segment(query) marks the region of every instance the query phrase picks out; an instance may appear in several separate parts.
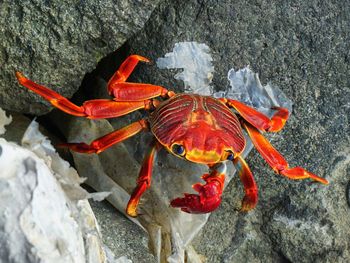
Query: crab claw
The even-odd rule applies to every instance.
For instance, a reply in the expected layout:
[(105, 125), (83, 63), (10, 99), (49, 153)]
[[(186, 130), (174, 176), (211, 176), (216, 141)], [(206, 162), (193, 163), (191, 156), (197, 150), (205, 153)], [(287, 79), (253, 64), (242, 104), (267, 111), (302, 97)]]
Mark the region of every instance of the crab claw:
[(173, 207), (181, 208), (181, 210), (188, 213), (199, 214), (212, 212), (214, 210), (220, 205), (221, 201), (221, 197), (224, 185), (226, 169), (226, 165), (223, 163), (219, 170), (214, 169), (210, 174), (203, 174), (202, 179), (207, 183), (205, 184), (197, 183), (192, 186), (195, 191), (199, 193), (199, 195), (195, 194), (191, 194), (185, 193), (184, 196), (185, 197), (173, 199), (170, 204)]

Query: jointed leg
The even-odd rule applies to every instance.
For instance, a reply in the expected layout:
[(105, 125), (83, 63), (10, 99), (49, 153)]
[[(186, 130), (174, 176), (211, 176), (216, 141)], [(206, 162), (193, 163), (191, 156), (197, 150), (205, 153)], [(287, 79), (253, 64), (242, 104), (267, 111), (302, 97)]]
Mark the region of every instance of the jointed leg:
[(20, 84), (38, 94), (48, 101), (53, 105), (58, 108), (72, 115), (79, 116), (86, 116), (86, 115), (83, 108), (74, 104), (64, 97), (50, 89), (49, 89), (30, 80), (23, 76), (23, 74), (19, 72), (16, 72), (16, 76)]
[(136, 134), (143, 130), (148, 128), (148, 123), (144, 120), (140, 120), (118, 130), (112, 132), (106, 135), (95, 140), (89, 144), (83, 143), (64, 143), (59, 146), (67, 147), (74, 151), (84, 153), (99, 153), (103, 151), (109, 147), (131, 137)]
[(195, 194), (191, 194), (185, 193), (183, 198), (177, 198), (171, 201), (171, 206), (181, 208), (182, 211), (189, 213), (199, 214), (212, 212), (214, 210), (220, 205), (221, 201), (221, 197), (223, 190), (226, 172), (226, 163), (221, 163), (217, 169), (214, 168), (210, 174), (203, 174), (202, 179), (207, 183), (205, 184), (197, 183), (192, 186), (195, 191), (199, 193), (199, 195)]
[(245, 212), (247, 212), (255, 207), (258, 201), (258, 189), (252, 174), (249, 168), (244, 159), (239, 156), (235, 158), (233, 162), (238, 172), (245, 191), (245, 195), (242, 201), (242, 205), (240, 211)]
[(267, 116), (266, 116), (253, 108), (246, 105), (236, 100), (222, 98), (220, 100), (230, 107), (235, 109), (244, 119), (258, 129), (263, 131), (276, 132), (280, 131), (284, 126), (288, 118), (289, 114), (288, 110), (286, 108), (278, 107), (274, 107), (273, 109), (277, 110), (270, 120)]
[(135, 83), (125, 82), (135, 68), (139, 61), (145, 62), (149, 62), (148, 59), (138, 55), (131, 55), (126, 59), (108, 82), (108, 90), (109, 94), (114, 96), (116, 101), (141, 101), (146, 100), (160, 96), (165, 97), (170, 97), (174, 95), (174, 92), (168, 90), (161, 86), (151, 85), (153, 84)]
[(146, 63), (150, 62), (147, 58), (137, 55), (130, 55), (121, 65), (111, 78), (108, 83), (108, 90), (112, 95), (112, 88), (113, 84), (120, 82), (125, 82), (127, 79), (131, 74), (139, 62), (146, 62)]
[(151, 147), (148, 153), (145, 157), (141, 168), (137, 182), (137, 185), (132, 194), (129, 201), (126, 209), (126, 213), (130, 216), (135, 217), (137, 216), (137, 208), (141, 197), (144, 192), (150, 187), (154, 160), (156, 159), (157, 152), (159, 147), (158, 143), (154, 142)]
[(284, 158), (268, 141), (255, 127), (248, 123), (243, 123), (243, 126), (247, 131), (254, 145), (259, 152), (275, 172), (291, 179), (301, 179), (310, 178), (316, 181), (324, 184), (328, 184), (327, 180), (305, 170), (301, 167), (289, 168), (287, 162)]
[(74, 104), (64, 97), (50, 89), (36, 83), (24, 77), (20, 72), (16, 72), (16, 76), (20, 84), (33, 91), (41, 96), (48, 101), (54, 106), (67, 113), (72, 115), (86, 117), (90, 119), (118, 117), (139, 109), (149, 109), (152, 105), (152, 101), (148, 100), (140, 101), (135, 101), (117, 102), (113, 100), (101, 99), (91, 100), (84, 102), (82, 106), (78, 106)]
[(175, 93), (166, 89), (163, 87), (149, 84), (137, 83), (129, 83), (125, 82), (136, 66), (139, 61), (148, 62), (148, 59), (137, 55), (131, 55), (122, 64), (116, 73), (112, 77), (108, 83), (108, 92), (116, 97), (112, 100), (104, 99), (91, 100), (84, 102), (83, 106), (78, 106), (71, 102), (66, 98), (50, 89), (36, 83), (23, 76), (20, 72), (16, 72), (16, 76), (20, 84), (40, 95), (51, 103), (51, 104), (65, 112), (72, 115), (86, 117), (92, 119), (118, 117), (139, 109), (149, 109), (156, 105), (157, 101), (152, 99), (159, 96), (166, 97), (171, 97), (175, 95)]

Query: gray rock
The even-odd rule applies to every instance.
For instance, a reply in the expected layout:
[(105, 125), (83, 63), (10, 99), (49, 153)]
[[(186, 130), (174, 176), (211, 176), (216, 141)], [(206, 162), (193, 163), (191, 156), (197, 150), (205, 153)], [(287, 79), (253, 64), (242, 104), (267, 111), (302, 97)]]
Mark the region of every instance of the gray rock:
[(78, 2), (64, 1), (6, 1), (1, 2), (0, 15), (1, 40), (0, 53), (0, 105), (5, 109), (34, 114), (43, 114), (49, 110), (48, 103), (44, 102), (40, 97), (19, 86), (14, 75), (14, 71), (21, 71), (28, 77), (39, 83), (45, 84), (67, 97), (71, 97), (80, 85), (85, 73), (94, 69), (99, 60), (109, 53), (114, 51), (132, 35), (141, 29), (159, 0), (134, 1), (130, 0), (124, 1), (82, 1)]
[[(163, 2), (152, 14), (144, 29), (128, 42), (134, 52), (154, 60), (171, 51), (176, 42), (187, 41), (205, 42), (213, 51), (215, 71), (214, 84), (218, 91), (227, 85), (226, 74), (231, 67), (240, 68), (249, 64), (254, 71), (260, 73), (263, 84), (269, 81), (278, 86), (294, 101), (294, 112), (283, 131), (275, 135), (267, 135), (276, 148), (280, 150), (292, 166), (299, 165), (329, 180), (330, 186), (315, 185), (309, 181), (291, 181), (274, 174), (256, 152), (247, 159), (261, 191), (258, 207), (248, 214), (240, 214), (234, 210), (238, 205), (242, 196), (242, 187), (238, 178), (234, 179), (226, 189), (221, 207), (212, 214), (208, 223), (193, 243), (196, 250), (211, 262), (346, 262), (350, 261), (349, 226), (349, 206), (346, 200), (349, 181), (350, 132), (349, 119), (350, 114), (349, 47), (350, 4), (346, 2), (302, 1), (287, 2), (267, 1), (222, 1), (218, 2), (169, 0)], [(9, 25), (22, 28), (27, 43), (13, 35), (11, 30), (4, 30), (3, 45), (8, 47), (0, 53), (1, 62), (5, 70), (1, 85), (5, 85), (4, 92), (0, 97), (0, 104), (15, 106), (4, 101), (18, 96), (11, 90), (27, 93), (19, 88), (13, 89), (14, 80), (12, 73), (18, 65), (31, 65), (27, 68), (21, 67), (27, 75), (54, 88), (57, 84), (62, 88), (79, 85), (85, 71), (90, 70), (98, 60), (112, 49), (100, 48), (105, 52), (97, 51), (94, 41), (95, 31), (77, 26), (79, 21), (73, 21), (64, 25), (76, 34), (57, 42), (52, 48), (47, 43), (54, 41), (50, 36), (47, 41), (42, 27), (32, 25), (57, 19), (54, 15), (48, 20), (41, 18), (33, 12), (31, 18), (28, 8), (13, 4), (14, 8), (18, 6), (24, 22), (17, 25), (6, 12), (16, 12), (8, 2), (1, 7), (1, 19)], [(107, 230), (118, 219), (104, 220), (109, 215), (116, 215), (113, 209), (103, 210), (96, 208), (96, 213), (109, 237), (105, 241), (116, 251), (120, 248), (127, 250), (139, 242), (143, 244), (139, 250), (145, 251), (145, 240), (141, 232), (125, 231), (121, 235), (117, 232), (125, 227), (115, 226), (115, 232)], [(132, 77), (134, 81), (154, 83), (178, 91), (182, 90), (182, 82), (173, 79), (174, 71), (160, 70), (153, 66), (140, 66)], [(18, 108), (27, 110), (34, 95), (26, 101), (18, 99)], [(65, 58), (52, 55), (38, 55), (50, 48), (60, 54), (66, 54)], [(29, 55), (22, 54), (23, 49), (39, 56), (32, 60)], [(134, 240), (129, 246), (121, 246), (125, 240)], [(81, 28), (91, 33), (83, 37)], [(31, 106), (34, 112), (39, 112), (39, 106)], [(112, 45), (116, 40), (111, 38), (107, 45)], [(73, 94), (59, 90), (65, 96)], [(81, 58), (81, 51), (89, 57)], [(105, 68), (112, 73), (116, 68)], [(130, 223), (130, 230), (137, 227)], [(95, 92), (92, 85), (89, 94)], [(9, 60), (15, 53), (16, 59)], [(64, 71), (60, 76), (55, 72)], [(61, 23), (53, 23), (58, 28)], [(34, 97), (42, 103), (42, 98)], [(5, 44), (11, 40), (12, 45)], [(62, 62), (66, 66), (61, 69)]]
[(31, 121), (30, 119), (21, 114), (13, 112), (7, 112), (7, 115), (9, 115), (13, 118), (10, 124), (5, 126), (6, 130), (5, 134), (4, 134), (0, 136), (4, 138), (8, 141), (11, 142), (15, 142), (19, 144), (20, 144), (23, 136)]
[(103, 241), (112, 251), (117, 259), (122, 256), (125, 256), (133, 262), (148, 263), (156, 262), (155, 258), (148, 252), (148, 239), (145, 232), (139, 227), (121, 214), (113, 207), (105, 201), (101, 202), (90, 201), (90, 202), (100, 226), (102, 235)]
[[(308, 181), (291, 181), (274, 174), (257, 153), (253, 154), (247, 160), (256, 178), (260, 191), (260, 200), (256, 209), (246, 215), (234, 211), (235, 204), (241, 199), (242, 192), (238, 177), (229, 185), (224, 194), (225, 198), (221, 207), (213, 213), (208, 223), (194, 242), (195, 249), (206, 257), (209, 262), (346, 262), (350, 260), (349, 247), (349, 207), (346, 200), (346, 189), (349, 179), (350, 130), (349, 119), (350, 114), (349, 47), (350, 4), (342, 1), (331, 2), (317, 1), (278, 2), (274, 1), (226, 1), (215, 2), (193, 1), (169, 1), (162, 3), (156, 9), (142, 31), (128, 42), (134, 52), (154, 60), (171, 51), (176, 42), (193, 41), (206, 43), (213, 51), (215, 71), (213, 82), (217, 90), (227, 85), (226, 75), (229, 67), (239, 68), (249, 64), (254, 71), (259, 73), (264, 84), (268, 81), (280, 87), (294, 102), (294, 112), (283, 131), (275, 135), (267, 135), (275, 147), (282, 152), (292, 167), (299, 165), (329, 180), (331, 185), (325, 186)], [(155, 67), (141, 66), (133, 77), (133, 81), (153, 83), (178, 91), (182, 90), (182, 83), (173, 79), (174, 71), (160, 70)]]

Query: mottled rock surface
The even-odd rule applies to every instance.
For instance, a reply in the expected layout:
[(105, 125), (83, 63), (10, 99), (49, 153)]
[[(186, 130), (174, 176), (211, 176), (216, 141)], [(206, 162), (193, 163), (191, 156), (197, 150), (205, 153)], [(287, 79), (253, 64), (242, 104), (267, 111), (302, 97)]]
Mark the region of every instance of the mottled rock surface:
[[(329, 187), (306, 181), (291, 181), (274, 174), (257, 153), (253, 153), (247, 160), (254, 174), (260, 189), (260, 199), (257, 208), (249, 214), (240, 214), (233, 209), (242, 195), (242, 187), (237, 177), (226, 189), (222, 206), (210, 217), (209, 222), (193, 243), (197, 251), (207, 257), (208, 262), (345, 262), (350, 260), (350, 245), (348, 237), (350, 233), (349, 207), (346, 201), (347, 187), (349, 179), (350, 130), (349, 121), (350, 111), (349, 46), (350, 4), (342, 1), (333, 2), (315, 1), (296, 1), (292, 3), (283, 1), (222, 1), (218, 2), (198, 1), (168, 1), (157, 8), (141, 33), (129, 41), (134, 52), (155, 59), (172, 50), (175, 42), (196, 41), (206, 43), (213, 51), (215, 71), (213, 82), (217, 90), (227, 85), (226, 75), (229, 67), (239, 68), (249, 64), (255, 72), (259, 72), (263, 83), (270, 82), (280, 87), (294, 103), (294, 112), (282, 133), (267, 136), (275, 146), (281, 151), (292, 166), (299, 165), (329, 180)], [(173, 79), (174, 71), (159, 70), (154, 67), (141, 67), (136, 77), (137, 81), (156, 83), (178, 91), (182, 89), (182, 83)]]
[(157, 262), (148, 250), (148, 239), (145, 232), (139, 227), (119, 213), (115, 208), (105, 201), (99, 202), (89, 201), (95, 213), (101, 229), (103, 240), (113, 252), (116, 258), (123, 256), (127, 256), (127, 258), (132, 260), (132, 262), (149, 263)]
[(159, 0), (134, 1), (130, 0), (122, 1), (53, 1), (10, 1), (6, 0), (1, 2), (0, 13), (0, 34), (1, 38), (0, 53), (0, 104), (3, 108), (27, 113), (42, 114), (49, 111), (48, 103), (43, 103), (40, 97), (18, 86), (14, 76), (14, 71), (21, 71), (27, 76), (40, 83), (47, 85), (67, 97), (71, 97), (80, 85), (85, 73), (94, 69), (99, 60), (111, 52), (115, 50), (144, 25)]
[[(294, 112), (283, 131), (275, 135), (267, 135), (275, 147), (281, 151), (292, 166), (299, 165), (329, 180), (331, 185), (324, 186), (308, 181), (291, 181), (274, 174), (258, 154), (254, 151), (247, 159), (261, 191), (258, 207), (248, 214), (240, 214), (233, 209), (238, 206), (243, 193), (239, 178), (235, 178), (226, 189), (221, 207), (211, 215), (209, 221), (193, 244), (197, 252), (212, 262), (350, 262), (350, 210), (349, 206), (350, 144), (350, 127), (349, 123), (350, 109), (350, 3), (345, 1), (262, 1), (191, 1), (169, 0), (161, 3), (152, 14), (142, 31), (128, 41), (133, 53), (138, 53), (154, 60), (171, 51), (177, 42), (186, 41), (203, 42), (211, 48), (215, 67), (213, 83), (216, 89), (223, 89), (227, 84), (226, 74), (231, 67), (238, 69), (248, 65), (259, 74), (263, 84), (269, 82), (280, 87), (294, 103)], [(93, 42), (80, 37), (86, 29), (73, 22), (71, 38), (80, 43), (65, 59), (52, 55), (35, 59), (32, 66), (21, 67), (31, 77), (54, 88), (58, 87), (78, 86), (85, 72), (92, 69), (99, 59), (112, 50), (101, 52), (93, 48), (81, 48), (84, 44)], [(105, 236), (105, 242), (119, 255), (124, 249), (133, 261), (140, 262), (141, 258), (135, 248), (145, 251), (146, 243), (142, 231), (130, 223), (123, 216), (121, 221), (115, 210), (94, 205), (97, 216), (103, 222), (102, 231)], [(16, 109), (25, 109), (34, 100), (34, 94), (26, 101), (17, 99), (15, 92), (25, 93), (19, 89), (9, 88), (15, 86), (12, 72), (20, 65), (29, 65), (30, 55), (18, 55), (17, 60), (9, 60), (6, 52), (17, 55), (17, 50), (25, 50), (31, 54), (40, 54), (52, 39), (40, 34), (41, 41), (34, 41), (31, 35), (27, 36), (27, 42), (13, 41), (12, 51), (1, 52), (0, 56), (5, 74), (1, 82), (6, 88), (0, 98), (0, 104), (6, 104), (14, 95), (20, 106)], [(178, 91), (182, 91), (182, 82), (174, 79), (175, 70), (160, 70), (153, 66), (141, 65), (132, 77), (133, 81), (154, 83)], [(107, 81), (123, 58), (108, 63), (108, 58), (101, 61), (98, 69), (84, 79), (85, 92), (91, 98), (92, 94), (102, 94), (106, 91), (95, 90), (93, 84), (103, 79)], [(26, 27), (36, 36), (37, 18), (27, 17)], [(68, 40), (59, 42), (59, 54), (68, 52), (72, 45)], [(1, 20), (12, 25), (6, 14), (15, 9), (1, 8)], [(129, 150), (142, 148), (137, 138), (131, 140), (135, 145), (126, 145)], [(33, 112), (38, 112), (44, 105), (32, 104)], [(101, 31), (91, 29), (92, 38)], [(83, 50), (88, 58), (75, 54)], [(2, 39), (3, 44), (11, 38), (11, 34)], [(58, 91), (67, 96), (73, 92)], [(151, 261), (152, 257), (147, 254), (144, 258)], [(31, 52), (31, 47), (38, 42), (37, 46)], [(116, 40), (108, 35), (112, 44)], [(60, 76), (54, 72), (64, 70)], [(127, 56), (125, 49), (122, 56)], [(42, 99), (35, 97), (42, 104)], [(60, 61), (68, 66), (63, 67)]]

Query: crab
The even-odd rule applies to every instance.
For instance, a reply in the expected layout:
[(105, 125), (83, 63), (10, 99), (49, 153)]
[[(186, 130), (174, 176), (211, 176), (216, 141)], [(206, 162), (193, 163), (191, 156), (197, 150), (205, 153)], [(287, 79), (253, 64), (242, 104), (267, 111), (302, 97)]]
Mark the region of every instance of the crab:
[(85, 153), (100, 153), (108, 148), (129, 138), (142, 131), (149, 131), (155, 136), (145, 157), (139, 173), (136, 187), (132, 193), (125, 212), (132, 217), (136, 217), (141, 196), (151, 185), (153, 164), (160, 149), (164, 148), (169, 152), (180, 158), (196, 163), (207, 165), (210, 173), (201, 176), (205, 183), (196, 183), (192, 187), (198, 194), (185, 193), (183, 197), (177, 198), (171, 201), (170, 205), (188, 213), (206, 213), (214, 211), (220, 204), (222, 196), (226, 172), (226, 168), (218, 164), (228, 161), (232, 161), (237, 170), (245, 191), (240, 210), (246, 212), (256, 207), (258, 200), (258, 189), (252, 174), (242, 155), (246, 142), (242, 129), (246, 130), (253, 144), (268, 164), (276, 173), (291, 179), (304, 179), (308, 178), (323, 184), (328, 184), (328, 181), (300, 167), (290, 168), (286, 160), (269, 142), (261, 133), (266, 132), (278, 132), (284, 127), (289, 115), (288, 110), (282, 107), (274, 107), (275, 114), (270, 118), (239, 101), (227, 98), (215, 98), (196, 94), (182, 93), (177, 94), (161, 86), (149, 84), (125, 82), (139, 62), (150, 62), (147, 58), (137, 55), (130, 55), (121, 65), (108, 82), (107, 87), (109, 93), (113, 99), (98, 99), (85, 101), (82, 106), (78, 106), (54, 91), (36, 83), (25, 77), (20, 72), (16, 72), (16, 76), (20, 84), (38, 94), (62, 111), (72, 115), (94, 119), (118, 117), (140, 109), (148, 111), (149, 116), (94, 140), (89, 145), (83, 142), (77, 143), (65, 143), (61, 145), (76, 152)]

